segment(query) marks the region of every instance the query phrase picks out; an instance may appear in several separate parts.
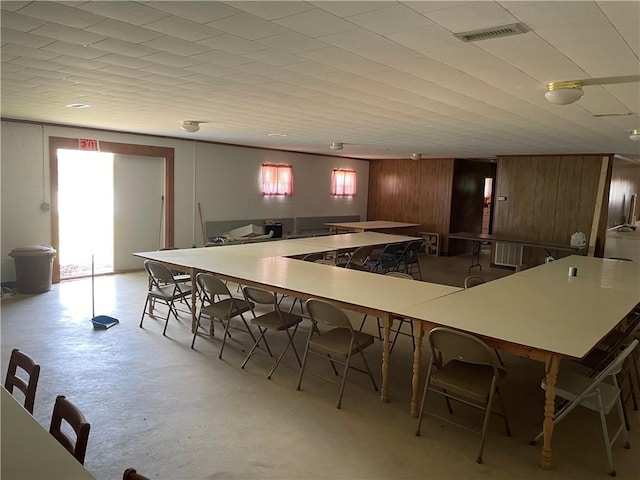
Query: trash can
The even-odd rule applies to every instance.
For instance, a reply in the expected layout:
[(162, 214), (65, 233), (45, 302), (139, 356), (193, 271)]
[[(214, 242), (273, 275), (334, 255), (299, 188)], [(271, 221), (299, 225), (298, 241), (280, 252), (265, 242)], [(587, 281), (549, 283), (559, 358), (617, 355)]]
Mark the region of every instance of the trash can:
[(272, 239), (273, 238), (282, 238), (283, 230), (283, 228), (282, 223), (273, 223), (271, 224), (265, 224), (264, 228), (265, 230), (265, 234), (268, 234), (273, 231)]
[(53, 261), (56, 255), (56, 250), (50, 246), (42, 245), (32, 245), (13, 249), (9, 255), (14, 258), (16, 274), (17, 287), (20, 293), (41, 293), (51, 290), (52, 279)]

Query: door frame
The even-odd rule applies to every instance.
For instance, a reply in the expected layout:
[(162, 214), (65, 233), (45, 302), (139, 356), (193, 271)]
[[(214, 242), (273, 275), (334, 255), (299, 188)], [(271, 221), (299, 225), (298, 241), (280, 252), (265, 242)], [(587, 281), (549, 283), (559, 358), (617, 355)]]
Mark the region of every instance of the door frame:
[[(165, 161), (164, 196), (164, 220), (165, 224), (164, 239), (165, 247), (170, 248), (174, 246), (174, 172), (175, 154), (173, 148), (144, 145), (119, 143), (115, 142), (99, 141), (100, 151), (125, 155), (155, 157)], [(59, 216), (58, 193), (58, 164), (57, 149), (79, 150), (79, 138), (49, 137), (49, 155), (51, 196), (50, 200), (51, 210), (51, 242), (54, 249), (59, 250)], [(60, 283), (60, 267), (58, 255), (54, 259), (52, 278), (52, 283)]]

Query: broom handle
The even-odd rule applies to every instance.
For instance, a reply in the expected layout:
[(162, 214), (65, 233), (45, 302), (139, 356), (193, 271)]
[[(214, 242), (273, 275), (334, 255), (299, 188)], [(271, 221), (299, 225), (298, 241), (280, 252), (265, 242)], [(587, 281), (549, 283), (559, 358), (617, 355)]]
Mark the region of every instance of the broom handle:
[(92, 319), (95, 318), (95, 313), (94, 292), (95, 289), (94, 284), (94, 254), (92, 254), (91, 267), (91, 284), (92, 290), (91, 288), (92, 294), (91, 296), (92, 300)]
[(157, 250), (160, 250), (161, 246), (162, 229), (163, 225), (163, 221), (164, 201), (164, 195), (162, 195), (161, 198), (161, 202), (160, 221), (159, 226), (158, 241)]
[(206, 246), (207, 242), (206, 235), (204, 230), (204, 226), (202, 214), (201, 205), (199, 201), (198, 203), (198, 207), (200, 224), (203, 238), (203, 246)]

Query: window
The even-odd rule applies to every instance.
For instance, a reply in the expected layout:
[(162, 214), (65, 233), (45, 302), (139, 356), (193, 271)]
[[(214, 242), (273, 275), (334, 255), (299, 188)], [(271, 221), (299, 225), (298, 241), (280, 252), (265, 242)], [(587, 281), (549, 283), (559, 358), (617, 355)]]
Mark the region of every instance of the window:
[(342, 169), (334, 169), (332, 173), (331, 191), (331, 195), (336, 196), (354, 196), (356, 193), (356, 173), (354, 170)]
[(262, 164), (262, 195), (293, 195), (293, 170), (291, 165), (283, 164)]

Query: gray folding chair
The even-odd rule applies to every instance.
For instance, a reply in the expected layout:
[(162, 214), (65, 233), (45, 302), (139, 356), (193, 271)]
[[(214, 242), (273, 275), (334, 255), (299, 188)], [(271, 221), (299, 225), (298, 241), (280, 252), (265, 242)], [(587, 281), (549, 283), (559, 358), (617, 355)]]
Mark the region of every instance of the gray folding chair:
[(347, 268), (366, 271), (370, 271), (369, 265), (369, 261), (373, 251), (375, 247), (371, 246), (363, 246), (358, 248), (350, 255), (349, 259), (345, 265), (345, 268)]
[(464, 288), (466, 289), (471, 288), (478, 285), (486, 283), (486, 281), (482, 276), (478, 275), (470, 275), (465, 278), (464, 283)]
[(145, 260), (144, 266), (148, 274), (148, 289), (145, 303), (139, 327), (142, 328), (145, 315), (148, 314), (147, 309), (148, 305), (155, 305), (156, 302), (164, 303), (168, 308), (163, 331), (163, 335), (166, 335), (169, 318), (172, 313), (178, 321), (178, 314), (175, 305), (175, 301), (183, 299), (191, 294), (191, 287), (181, 282), (176, 281), (171, 271), (162, 263), (151, 260)]
[[(469, 334), (444, 327), (438, 327), (430, 331), (428, 338), (431, 354), (420, 410), (416, 436), (420, 435), (428, 393), (432, 392), (444, 396), (449, 413), (453, 413), (450, 400), (454, 400), (484, 411), (484, 418), (481, 431), (476, 431), (431, 412), (429, 415), (482, 435), (476, 462), (481, 463), (490, 414), (494, 413), (503, 417), (507, 436), (511, 434), (500, 390), (501, 382), (507, 373), (499, 367), (494, 351), (481, 340)], [(497, 394), (502, 405), (502, 412), (496, 412), (492, 410), (494, 398)]]
[[(277, 297), (275, 293), (254, 287), (244, 286), (243, 291), (246, 299), (256, 305), (270, 305), (272, 310), (257, 316), (254, 309), (251, 310), (253, 315), (251, 322), (257, 326), (260, 333), (259, 337), (255, 342), (241, 366), (242, 370), (243, 369), (258, 347), (261, 341), (264, 340), (266, 349), (270, 357), (274, 358), (274, 364), (267, 377), (269, 380), (276, 369), (290, 346), (291, 346), (294, 352), (299, 366), (302, 364), (293, 340), (298, 328), (299, 324), (302, 320), (301, 316), (286, 312), (281, 311), (279, 307)], [(265, 335), (268, 330), (277, 331), (284, 331), (288, 338), (287, 344), (280, 353), (277, 358), (274, 357), (268, 344)]]
[(402, 263), (403, 272), (412, 276), (417, 272), (420, 280), (422, 280), (422, 277), (419, 260), (419, 251), (425, 240), (420, 239), (420, 240), (413, 241), (408, 244), (402, 254), (402, 258), (401, 265)]
[[(599, 413), (609, 467), (609, 473), (612, 477), (616, 475), (611, 448), (621, 433), (624, 441), (624, 448), (629, 449), (630, 445), (625, 423), (620, 390), (616, 376), (625, 360), (637, 346), (640, 341), (636, 339), (617, 355), (613, 361), (596, 376), (592, 378), (588, 376), (573, 372), (561, 371), (557, 379), (555, 387), (555, 395), (568, 401), (555, 413), (553, 419), (554, 427), (579, 405)], [(616, 429), (612, 436), (609, 435), (606, 416), (617, 407), (620, 424)], [(535, 444), (543, 435), (543, 431), (530, 443)], [(546, 390), (546, 378), (541, 381), (541, 387)], [(607, 378), (611, 378), (611, 383), (604, 382)]]
[(198, 334), (203, 314), (209, 318), (211, 323), (210, 326), (209, 336), (213, 336), (213, 322), (217, 320), (223, 325), (224, 329), (223, 337), (218, 358), (222, 358), (222, 356), (227, 337), (231, 337), (230, 331), (231, 321), (234, 317), (240, 316), (245, 328), (242, 331), (249, 333), (255, 343), (255, 337), (244, 317), (243, 314), (251, 310), (253, 305), (244, 299), (240, 299), (233, 297), (226, 284), (221, 280), (212, 274), (206, 273), (199, 273), (196, 277), (201, 296), (201, 306), (194, 331), (191, 347), (193, 350), (196, 337)]
[[(318, 299), (308, 299), (305, 304), (308, 312), (314, 324), (310, 329), (303, 358), (298, 381), (297, 390), (300, 390), (309, 354), (313, 354), (329, 360), (335, 374), (339, 375), (335, 367), (336, 363), (344, 366), (337, 406), (340, 410), (349, 368), (368, 374), (375, 390), (378, 390), (376, 383), (363, 352), (365, 348), (373, 344), (374, 337), (366, 333), (355, 331), (352, 327), (348, 317), (344, 311), (330, 302)], [(366, 371), (351, 365), (352, 356), (358, 352), (365, 366)], [(333, 380), (309, 369), (311, 374), (332, 382)], [(323, 334), (319, 331), (318, 325), (329, 328)], [(345, 360), (337, 360), (337, 357)]]

